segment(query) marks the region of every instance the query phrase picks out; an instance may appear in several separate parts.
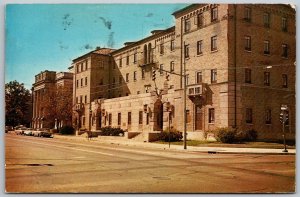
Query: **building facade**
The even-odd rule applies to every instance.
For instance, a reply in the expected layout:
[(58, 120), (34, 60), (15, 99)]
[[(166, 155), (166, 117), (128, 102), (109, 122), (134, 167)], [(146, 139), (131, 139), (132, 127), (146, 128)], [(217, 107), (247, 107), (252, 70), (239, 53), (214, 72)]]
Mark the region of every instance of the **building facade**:
[[(57, 114), (58, 105), (57, 101), (65, 100), (65, 102), (60, 102), (60, 105), (64, 104), (72, 103), (73, 73), (67, 72), (60, 72), (56, 73), (55, 71), (49, 71), (47, 70), (40, 73), (35, 76), (35, 82), (32, 89), (33, 93), (33, 107), (32, 128), (46, 128), (51, 129), (58, 128), (62, 126), (67, 124), (71, 125), (71, 116), (69, 120), (65, 118), (61, 120)], [(63, 99), (57, 99), (58, 95), (59, 95), (63, 95), (63, 93), (65, 97), (70, 97), (70, 99), (61, 97), (59, 97)], [(71, 111), (66, 113), (67, 114), (71, 114)], [(62, 93), (58, 94), (58, 91)]]
[[(145, 132), (160, 131), (168, 127), (170, 119), (170, 125), (182, 131), (184, 127), (184, 113), (186, 113), (186, 126), (190, 136), (220, 127), (231, 127), (243, 130), (254, 129), (258, 131), (258, 137), (262, 139), (280, 139), (282, 134), (279, 118), (281, 104), (288, 105), (289, 109), (288, 137), (294, 138), (295, 134), (295, 62), (296, 58), (295, 25), (295, 10), (287, 5), (243, 4), (194, 4), (173, 13), (175, 20), (175, 26), (162, 30), (151, 31), (152, 35), (136, 42), (127, 42), (124, 47), (116, 50), (98, 49), (73, 60), (72, 68), (74, 73), (74, 115), (77, 128), (82, 128), (95, 131), (104, 126), (120, 127), (131, 132)], [(186, 108), (184, 111), (184, 92), (186, 88)], [(169, 114), (168, 108), (173, 110)]]

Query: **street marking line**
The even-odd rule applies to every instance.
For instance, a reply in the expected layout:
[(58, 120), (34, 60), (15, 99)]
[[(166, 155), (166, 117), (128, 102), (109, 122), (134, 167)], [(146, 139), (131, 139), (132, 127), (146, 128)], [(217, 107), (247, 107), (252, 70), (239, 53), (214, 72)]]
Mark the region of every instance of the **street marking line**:
[[(67, 149), (76, 150), (84, 152), (94, 153), (108, 156), (114, 156), (114, 154), (99, 152), (90, 150), (86, 150), (77, 148), (68, 147), (64, 146), (60, 146), (49, 144), (46, 145), (49, 146), (60, 148), (64, 148)], [(35, 144), (44, 145), (45, 147), (45, 144), (43, 143), (34, 142), (30, 141), (17, 139), (13, 138), (10, 138), (13, 140), (26, 142)]]
[[(61, 141), (55, 141), (56, 143), (74, 145), (78, 145), (93, 148), (99, 148), (107, 150), (120, 151), (126, 152), (129, 153), (135, 153), (145, 155), (160, 157), (171, 158), (178, 158), (178, 157), (180, 153), (173, 153), (170, 155), (167, 153), (160, 152), (154, 153), (150, 152), (147, 150), (142, 151), (138, 150), (132, 150), (121, 148), (113, 147), (115, 148), (105, 147), (101, 146), (101, 147), (94, 145), (78, 144), (69, 142)], [(187, 156), (181, 155), (180, 158), (191, 158), (191, 156), (194, 158), (198, 158), (198, 155), (189, 155)], [(51, 141), (44, 139), (39, 139), (40, 141), (49, 142)], [(118, 155), (118, 157), (123, 158), (125, 157), (123, 157)], [(66, 148), (68, 147), (64, 146), (62, 147)], [(16, 138), (11, 138), (14, 139)]]

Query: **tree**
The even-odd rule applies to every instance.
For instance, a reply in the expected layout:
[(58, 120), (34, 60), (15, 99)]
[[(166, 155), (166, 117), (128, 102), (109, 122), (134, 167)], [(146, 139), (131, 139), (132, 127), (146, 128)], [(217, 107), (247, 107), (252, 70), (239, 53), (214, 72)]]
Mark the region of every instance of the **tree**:
[(71, 125), (72, 115), (72, 94), (73, 96), (72, 88), (71, 88), (67, 86), (57, 86), (56, 91), (56, 115), (57, 119), (61, 121), (63, 124), (64, 125), (68, 124)]
[(62, 124), (60, 126), (71, 124), (72, 114), (72, 89), (68, 86), (57, 86), (53, 89), (47, 91), (44, 96), (42, 102), (43, 110), (43, 117), (47, 120), (52, 120), (50, 125), (48, 126), (53, 127), (54, 127), (54, 120), (57, 119), (57, 121)]
[(15, 80), (5, 84), (5, 104), (6, 102), (5, 111), (5, 124), (7, 125), (14, 126), (22, 124), (28, 126), (30, 123), (30, 119), (28, 115), (28, 114), (31, 110), (30, 107), (31, 99), (31, 95), (29, 90), (25, 88), (23, 83), (20, 83)]

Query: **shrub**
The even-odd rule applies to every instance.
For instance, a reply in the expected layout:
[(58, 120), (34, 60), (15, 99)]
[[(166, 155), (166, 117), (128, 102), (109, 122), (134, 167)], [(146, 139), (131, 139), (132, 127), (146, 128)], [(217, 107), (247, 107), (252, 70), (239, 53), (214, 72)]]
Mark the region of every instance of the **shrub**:
[(229, 128), (225, 127), (223, 128), (219, 128), (213, 131), (218, 141), (220, 141), (224, 143), (231, 143), (235, 142), (236, 138), (236, 134), (237, 134), (236, 130)]
[(74, 134), (75, 129), (71, 126), (64, 126), (60, 128), (59, 133), (63, 135), (70, 135)]
[(237, 131), (236, 129), (226, 128), (219, 128), (213, 131), (218, 141), (220, 141), (224, 143), (244, 142), (251, 141), (255, 141), (257, 138), (257, 132), (254, 130), (253, 129), (244, 131)]
[(124, 132), (125, 132), (124, 130), (120, 128), (116, 128), (108, 126), (109, 127), (105, 127), (101, 128), (101, 134), (99, 135), (106, 136), (124, 136)]
[(241, 142), (243, 142), (256, 141), (257, 137), (257, 131), (256, 131), (252, 129), (251, 130), (241, 131), (237, 132), (236, 137), (236, 141)]
[(159, 140), (161, 140), (167, 142), (169, 141), (169, 134), (170, 134), (170, 141), (173, 142), (177, 141), (181, 141), (183, 137), (182, 132), (180, 132), (174, 128), (172, 126), (169, 133), (169, 130), (168, 128), (160, 133), (159, 136)]

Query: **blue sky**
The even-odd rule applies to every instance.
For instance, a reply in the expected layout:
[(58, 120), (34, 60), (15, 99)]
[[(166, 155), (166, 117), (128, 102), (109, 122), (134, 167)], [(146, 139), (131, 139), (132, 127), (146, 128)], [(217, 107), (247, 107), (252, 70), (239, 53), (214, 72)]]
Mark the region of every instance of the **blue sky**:
[(152, 30), (157, 29), (164, 29), (174, 25), (173, 12), (188, 5), (186, 4), (12, 4), (6, 6), (5, 37), (5, 83), (14, 80), (24, 83), (26, 88), (31, 88), (35, 75), (44, 70), (65, 71), (71, 65), (71, 61), (77, 57), (92, 50), (97, 46), (106, 47), (119, 48), (123, 46), (124, 42), (138, 40), (150, 35)]

